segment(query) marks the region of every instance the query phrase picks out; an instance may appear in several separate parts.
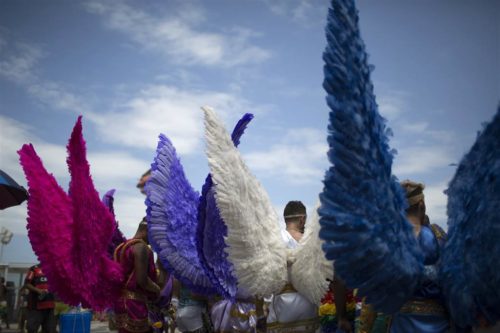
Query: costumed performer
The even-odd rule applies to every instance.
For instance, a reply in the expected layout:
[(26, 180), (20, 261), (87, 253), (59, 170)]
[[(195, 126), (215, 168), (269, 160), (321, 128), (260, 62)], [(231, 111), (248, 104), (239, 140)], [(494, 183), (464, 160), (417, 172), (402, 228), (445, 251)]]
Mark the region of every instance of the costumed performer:
[(120, 332), (127, 333), (132, 333), (147, 332), (151, 330), (148, 314), (148, 303), (157, 299), (160, 293), (160, 288), (157, 283), (157, 274), (153, 254), (148, 245), (148, 241), (147, 222), (144, 218), (139, 224), (137, 231), (133, 238), (123, 243), (116, 248), (114, 255), (114, 260), (120, 264), (126, 276), (126, 283), (120, 297), (116, 302), (114, 307), (116, 324)]

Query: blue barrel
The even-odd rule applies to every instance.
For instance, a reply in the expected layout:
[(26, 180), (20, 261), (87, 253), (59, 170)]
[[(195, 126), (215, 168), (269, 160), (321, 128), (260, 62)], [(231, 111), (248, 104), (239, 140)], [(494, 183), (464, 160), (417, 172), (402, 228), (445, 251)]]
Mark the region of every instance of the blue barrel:
[(59, 333), (90, 333), (90, 329), (92, 316), (91, 312), (87, 311), (81, 311), (83, 312), (68, 313), (60, 315), (59, 328)]

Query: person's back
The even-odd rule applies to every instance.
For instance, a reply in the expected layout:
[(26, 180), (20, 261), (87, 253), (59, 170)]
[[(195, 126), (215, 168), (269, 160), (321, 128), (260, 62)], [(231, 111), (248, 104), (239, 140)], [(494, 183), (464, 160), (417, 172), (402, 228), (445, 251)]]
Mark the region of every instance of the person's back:
[[(291, 283), (288, 283), (280, 293), (273, 296), (269, 306), (269, 313), (267, 321), (267, 332), (288, 332), (292, 330), (299, 332), (315, 332), (319, 326), (318, 317), (318, 309), (317, 305), (313, 304), (305, 297), (296, 291)], [(288, 248), (292, 249), (298, 246), (303, 233), (306, 219), (306, 210), (304, 205), (299, 201), (290, 201), (285, 208), (284, 213), (286, 226), (286, 230), (282, 230), (282, 238)]]
[(426, 333), (447, 333), (450, 327), (449, 318), (443, 301), (443, 297), (438, 279), (437, 266), (440, 256), (441, 248), (444, 244), (446, 235), (437, 225), (430, 225), (426, 213), (423, 189), (425, 185), (408, 181), (400, 183), (405, 190), (409, 206), (406, 211), (408, 220), (414, 227), (414, 232), (424, 256), (424, 274), (419, 282), (419, 286), (411, 299), (407, 301), (399, 311), (391, 317), (389, 331), (391, 333), (419, 332)]
[(125, 274), (126, 282), (121, 297), (116, 301), (114, 309), (116, 317), (116, 324), (120, 332), (149, 332), (151, 328), (148, 318), (148, 310), (147, 303), (153, 300), (158, 296), (160, 289), (156, 283), (157, 279), (157, 275), (155, 267), (153, 254), (147, 243), (147, 226), (144, 219), (140, 224), (135, 236), (131, 239), (119, 245), (116, 249), (114, 255), (114, 260), (120, 263)]
[[(116, 253), (121, 257), (118, 260), (121, 264), (125, 274), (128, 278), (126, 282), (126, 287), (127, 291), (132, 292), (137, 292), (146, 295), (150, 294), (149, 290), (145, 290), (138, 284), (137, 280), (135, 263), (134, 247), (143, 241), (136, 239), (131, 239), (117, 247)], [(147, 274), (149, 278), (155, 279), (154, 276), (156, 275), (153, 257), (148, 253)]]

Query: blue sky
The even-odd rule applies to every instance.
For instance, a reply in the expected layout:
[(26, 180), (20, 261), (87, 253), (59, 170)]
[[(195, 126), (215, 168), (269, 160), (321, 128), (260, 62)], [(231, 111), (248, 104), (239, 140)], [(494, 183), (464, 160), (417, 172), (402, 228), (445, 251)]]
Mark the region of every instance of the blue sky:
[[(327, 108), (322, 87), (322, 53), (325, 46), (324, 27), (328, 2), (319, 0), (159, 1), (18, 1), (0, 1), (0, 167), (25, 185), (16, 152), (24, 142), (32, 142), (47, 167), (66, 189), (69, 180), (65, 163), (65, 145), (77, 116), (83, 114), (89, 158), (95, 183), (101, 193), (111, 188), (116, 188), (116, 214), (126, 235), (130, 236), (144, 213), (143, 196), (134, 188), (138, 178), (153, 160), (158, 134), (162, 132), (171, 137), (181, 156), (186, 172), (194, 187), (199, 190), (208, 170), (204, 149), (201, 105), (211, 105), (224, 119), (230, 128), (245, 111), (256, 114), (240, 145), (246, 161), (268, 191), (279, 214), (288, 200), (299, 199), (312, 208), (322, 187), (321, 181), (328, 164), (326, 157)], [(373, 79), (381, 113), (387, 117), (394, 134), (390, 144), (399, 151), (393, 170), (400, 179), (411, 178), (425, 183), (430, 219), (442, 225), (446, 223), (446, 196), (442, 193), (454, 172), (454, 165), (470, 147), (482, 123), (491, 119), (500, 100), (500, 1), (371, 1), (358, 1), (362, 34), (375, 69)], [(18, 240), (5, 248), (5, 259), (25, 262), (25, 232), (26, 204), (0, 212), (0, 224), (14, 231)]]

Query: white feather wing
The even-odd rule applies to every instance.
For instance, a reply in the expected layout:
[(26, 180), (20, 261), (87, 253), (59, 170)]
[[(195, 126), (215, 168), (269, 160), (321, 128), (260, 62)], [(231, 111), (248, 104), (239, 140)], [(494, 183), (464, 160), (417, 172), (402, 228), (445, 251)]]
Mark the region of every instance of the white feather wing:
[(205, 115), (205, 121), (208, 161), (215, 188), (216, 201), (220, 214), (228, 229), (228, 233), (226, 239), (228, 258), (234, 267), (234, 271), (238, 281), (238, 293), (240, 297), (245, 297), (257, 295), (267, 295), (278, 292), (282, 289), (287, 281), (286, 249), (280, 234), (278, 217), (272, 206), (267, 193), (262, 186), (250, 172), (244, 162), (239, 152), (232, 142), (229, 134), (214, 112), (208, 108), (203, 108)]
[(313, 214), (306, 224), (304, 235), (300, 241), (298, 246), (293, 252), (294, 260), (291, 269), (291, 281), (295, 289), (301, 294), (306, 297), (314, 304), (320, 304), (321, 300), (325, 295), (328, 290), (329, 284), (328, 279), (332, 280), (334, 271), (332, 261), (326, 259), (322, 247), (324, 241), (319, 238), (319, 229), (320, 231), (319, 217), (315, 208)]

